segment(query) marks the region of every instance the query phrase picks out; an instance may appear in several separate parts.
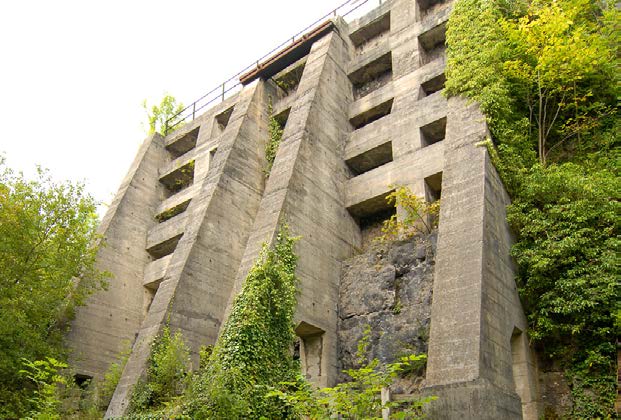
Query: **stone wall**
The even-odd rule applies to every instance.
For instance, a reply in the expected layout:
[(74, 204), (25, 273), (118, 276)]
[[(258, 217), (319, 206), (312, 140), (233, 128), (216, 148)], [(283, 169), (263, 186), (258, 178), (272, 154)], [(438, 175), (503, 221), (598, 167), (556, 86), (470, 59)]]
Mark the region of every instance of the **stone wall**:
[[(424, 237), (417, 237), (407, 240), (372, 245), (363, 253), (344, 261), (340, 288), (339, 303), (338, 356), (340, 371), (356, 367), (356, 354), (358, 342), (363, 338), (365, 328), (370, 327), (371, 334), (368, 358), (377, 358), (383, 363), (392, 363), (402, 355), (426, 353), (431, 316), (431, 307), (436, 245), (436, 232)], [(393, 391), (398, 393), (411, 391), (403, 385)], [(347, 380), (346, 375), (341, 374), (340, 380)]]

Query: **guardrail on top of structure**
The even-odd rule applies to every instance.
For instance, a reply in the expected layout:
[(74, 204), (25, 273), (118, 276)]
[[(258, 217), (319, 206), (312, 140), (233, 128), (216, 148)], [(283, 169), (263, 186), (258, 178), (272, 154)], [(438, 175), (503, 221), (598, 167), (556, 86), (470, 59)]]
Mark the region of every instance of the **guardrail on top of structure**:
[[(190, 119), (193, 121), (201, 110), (219, 100), (223, 101), (234, 93), (241, 85), (239, 77), (255, 67), (259, 67), (261, 62), (276, 52), (289, 45), (295, 43), (298, 38), (302, 36), (317, 25), (323, 23), (327, 18), (339, 16), (344, 18), (362, 10), (364, 5), (382, 4), (382, 0), (348, 0), (280, 44), (246, 67), (186, 107), (166, 121), (164, 133), (168, 133), (180, 124)], [(364, 7), (364, 14), (368, 11), (369, 7)]]

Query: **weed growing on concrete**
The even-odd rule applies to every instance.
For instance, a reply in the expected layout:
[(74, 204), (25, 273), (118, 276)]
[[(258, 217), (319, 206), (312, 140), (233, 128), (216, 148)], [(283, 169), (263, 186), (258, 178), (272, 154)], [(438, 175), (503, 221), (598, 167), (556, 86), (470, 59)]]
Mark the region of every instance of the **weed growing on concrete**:
[(440, 204), (440, 200), (429, 203), (423, 199), (413, 194), (411, 190), (405, 186), (396, 186), (394, 190), (386, 198), (389, 205), (394, 205), (397, 211), (389, 219), (384, 221), (382, 229), (383, 234), (376, 238), (376, 241), (382, 243), (400, 238), (405, 239), (421, 234), (428, 234), (437, 227)]

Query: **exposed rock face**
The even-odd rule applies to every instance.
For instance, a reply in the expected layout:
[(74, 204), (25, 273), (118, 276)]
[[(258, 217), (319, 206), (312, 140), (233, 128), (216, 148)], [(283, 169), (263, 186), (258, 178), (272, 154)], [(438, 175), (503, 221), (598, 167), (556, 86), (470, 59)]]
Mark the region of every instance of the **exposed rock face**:
[(377, 244), (371, 246), (364, 252), (344, 262), (340, 289), (338, 346), (340, 369), (347, 369), (355, 367), (357, 346), (368, 324), (371, 328), (369, 358), (377, 357), (381, 362), (391, 363), (401, 355), (426, 352), (430, 321), (436, 238), (436, 233), (426, 236), (381, 245)]

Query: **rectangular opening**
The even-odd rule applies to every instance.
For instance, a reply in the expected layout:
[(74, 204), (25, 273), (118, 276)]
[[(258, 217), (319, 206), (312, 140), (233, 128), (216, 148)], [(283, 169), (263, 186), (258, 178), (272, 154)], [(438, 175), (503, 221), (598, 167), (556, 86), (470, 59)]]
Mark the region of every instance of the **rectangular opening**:
[(364, 250), (374, 239), (382, 234), (381, 229), (385, 220), (389, 219), (396, 214), (396, 210), (394, 206), (388, 204), (386, 198), (392, 191), (392, 190), (385, 193), (362, 202), (348, 208), (349, 213), (356, 221), (360, 229), (362, 236), (362, 246)]
[(173, 159), (175, 159), (183, 155), (194, 148), (196, 147), (200, 126), (194, 129), (176, 139), (165, 148), (170, 152)]
[(79, 388), (83, 390), (87, 389), (93, 378), (94, 377), (89, 375), (83, 374), (79, 374), (79, 373), (74, 375), (74, 380), (76, 384)]
[(234, 106), (233, 106), (215, 116), (214, 125), (212, 132), (212, 137), (216, 136), (222, 133), (228, 125), (231, 116), (234, 110)]
[(425, 178), (425, 196), (426, 201), (431, 203), (441, 199), (442, 181), (442, 171), (435, 174)]
[(194, 178), (195, 161), (193, 160), (189, 162), (160, 178), (160, 182), (165, 186), (170, 196), (192, 185)]
[(355, 130), (363, 127), (373, 122), (378, 120), (387, 115), (391, 113), (393, 101), (394, 98), (391, 99), (364, 112), (350, 119), (350, 122)]
[(290, 113), (291, 108), (288, 108), (273, 116), (274, 120), (277, 122), (280, 127), (281, 130), (284, 130), (285, 127)]
[(350, 74), (349, 78), (352, 83), (353, 89), (353, 95), (355, 100), (365, 96), (375, 90), (385, 85), (392, 80), (392, 56), (390, 51), (377, 59)]
[(439, 119), (424, 126), (420, 127), (421, 146), (423, 148), (444, 140), (446, 133), (446, 124), (448, 118), (444, 117)]
[(382, 37), (382, 36), (390, 31), (390, 11), (350, 34), (350, 38), (356, 49), (362, 49), (372, 41)]
[(355, 176), (366, 172), (393, 161), (392, 143), (389, 141), (347, 160), (346, 163)]
[(162, 280), (144, 286), (143, 305), (143, 315), (146, 317), (151, 306), (160, 284)]
[(185, 212), (191, 200), (189, 199), (175, 206), (160, 213), (155, 216), (156, 220), (160, 223), (170, 219), (175, 216), (184, 212)]
[(285, 96), (291, 93), (296, 91), (298, 87), (302, 77), (305, 66), (305, 61), (303, 61), (289, 71), (283, 74), (279, 74), (273, 77), (272, 79), (277, 87), (278, 87), (284, 92)]
[(418, 36), (420, 64), (422, 66), (433, 61), (438, 58), (444, 55), (446, 48), (445, 41), (446, 43), (446, 22), (445, 22)]
[(418, 16), (422, 19), (429, 14), (432, 13), (448, 2), (448, 0), (417, 0), (418, 12)]
[(431, 95), (444, 89), (446, 80), (444, 72), (441, 74), (430, 79), (426, 81), (421, 84), (420, 89), (419, 100), (427, 96)]
[[(428, 203), (432, 203), (441, 199), (442, 183), (442, 171), (435, 174), (425, 178), (424, 180), (425, 192), (425, 199)], [(439, 220), (439, 214), (432, 215), (428, 215), (427, 218), (428, 218), (429, 226), (438, 226)]]
[(162, 258), (173, 253), (177, 245), (183, 234), (179, 234), (165, 241), (151, 247), (146, 251), (156, 260)]

